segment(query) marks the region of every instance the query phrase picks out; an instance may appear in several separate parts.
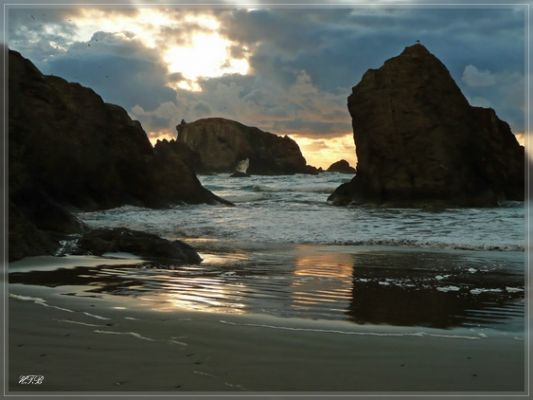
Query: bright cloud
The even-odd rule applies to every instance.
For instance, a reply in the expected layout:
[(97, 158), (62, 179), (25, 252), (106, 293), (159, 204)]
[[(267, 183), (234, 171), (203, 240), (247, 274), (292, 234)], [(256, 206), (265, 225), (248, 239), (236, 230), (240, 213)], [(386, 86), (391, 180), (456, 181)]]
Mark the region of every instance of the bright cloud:
[(113, 33), (126, 41), (137, 40), (150, 49), (156, 49), (160, 52), (162, 60), (167, 66), (168, 74), (180, 73), (181, 78), (177, 81), (169, 80), (168, 86), (193, 91), (201, 91), (201, 87), (198, 83), (199, 79), (218, 77), (227, 74), (247, 74), (250, 68), (248, 60), (249, 52), (245, 45), (239, 50), (240, 57), (235, 57), (232, 48), (239, 45), (220, 34), (220, 23), (213, 15), (184, 12), (168, 11), (151, 8), (140, 8), (132, 13), (111, 13), (97, 9), (82, 9), (68, 20), (77, 27), (75, 39), (81, 41), (89, 41), (95, 32)]
[(148, 129), (156, 131), (163, 127), (157, 125), (160, 120), (168, 120), (168, 126), (172, 128), (177, 125), (182, 118), (189, 121), (207, 117), (221, 117), (237, 120), (247, 125), (256, 126), (263, 130), (282, 135), (292, 135), (296, 133), (302, 136), (340, 136), (351, 130), (351, 120), (345, 105), (346, 97), (342, 92), (332, 93), (320, 91), (304, 71), (297, 71), (291, 84), (283, 84), (283, 82), (270, 81), (266, 86), (263, 80), (251, 77), (239, 76), (223, 77), (201, 81), (203, 90), (199, 92), (179, 90), (175, 101), (162, 102), (155, 110), (148, 110), (138, 105), (131, 109), (132, 116), (144, 122)]
[(169, 73), (180, 73), (184, 78), (176, 83), (176, 86), (181, 89), (196, 91), (201, 91), (201, 87), (198, 83), (198, 79), (205, 78), (219, 77), (225, 74), (239, 74), (243, 75), (247, 74), (249, 67), (248, 61), (244, 58), (238, 59), (232, 58), (230, 54), (230, 48), (232, 43), (218, 34), (213, 32), (197, 34), (191, 37), (189, 42), (182, 45), (169, 48), (164, 53), (163, 59), (167, 65)]

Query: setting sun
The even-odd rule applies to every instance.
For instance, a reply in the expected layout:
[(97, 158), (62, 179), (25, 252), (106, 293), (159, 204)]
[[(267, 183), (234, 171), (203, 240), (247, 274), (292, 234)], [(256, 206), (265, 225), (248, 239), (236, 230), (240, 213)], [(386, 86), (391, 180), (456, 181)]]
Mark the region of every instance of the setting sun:
[(192, 36), (189, 43), (183, 46), (170, 47), (164, 54), (163, 59), (167, 65), (169, 73), (180, 73), (184, 79), (179, 80), (176, 84), (177, 87), (188, 90), (200, 91), (201, 87), (197, 83), (198, 79), (204, 77), (208, 78), (220, 76), (227, 74), (235, 73), (243, 75), (248, 72), (249, 65), (246, 59), (235, 59), (231, 57), (229, 50), (232, 43), (216, 33), (201, 33)]
[(245, 75), (249, 72), (248, 49), (244, 46), (240, 47), (242, 58), (232, 57), (231, 48), (237, 45), (219, 33), (220, 23), (214, 16), (206, 14), (190, 13), (166, 13), (154, 9), (140, 8), (132, 14), (122, 14), (106, 13), (100, 10), (92, 9), (84, 9), (74, 16), (70, 17), (69, 21), (75, 25), (77, 29), (76, 39), (82, 41), (89, 41), (94, 33), (100, 31), (114, 34), (125, 40), (134, 40), (138, 41), (147, 48), (160, 50), (161, 60), (166, 66), (169, 74), (180, 73), (180, 78), (176, 80), (169, 80), (168, 86), (175, 89), (182, 89), (190, 91), (201, 91), (199, 79), (219, 77), (226, 74), (236, 74)]

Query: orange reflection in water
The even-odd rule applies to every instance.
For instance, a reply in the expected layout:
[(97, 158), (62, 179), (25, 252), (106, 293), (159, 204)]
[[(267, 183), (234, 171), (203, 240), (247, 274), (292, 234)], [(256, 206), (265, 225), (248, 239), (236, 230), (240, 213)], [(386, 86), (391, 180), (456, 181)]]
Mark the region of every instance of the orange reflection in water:
[(314, 246), (298, 245), (296, 249), (295, 275), (322, 277), (326, 277), (345, 278), (351, 281), (353, 273), (354, 257), (352, 254), (328, 251)]
[(247, 256), (240, 253), (234, 253), (222, 255), (199, 253), (204, 261), (200, 266), (181, 267), (181, 271), (190, 269), (190, 276), (168, 274), (151, 278), (162, 282), (160, 291), (153, 295), (145, 295), (140, 298), (144, 304), (154, 310), (167, 312), (179, 309), (190, 311), (194, 311), (241, 314), (245, 312), (245, 305), (243, 301), (243, 291), (247, 290), (244, 284), (228, 278), (224, 273), (216, 275), (211, 273), (203, 275), (208, 266), (228, 266), (228, 274), (234, 274), (231, 267), (237, 262), (246, 260)]
[(301, 245), (296, 247), (295, 268), (294, 272), (295, 278), (291, 284), (293, 291), (292, 295), (294, 308), (305, 307), (322, 303), (333, 303), (350, 301), (352, 297), (354, 259), (353, 255), (345, 253), (341, 253), (314, 246)]
[(182, 278), (180, 282), (175, 284), (169, 283), (166, 291), (150, 296), (142, 296), (141, 299), (147, 306), (156, 311), (161, 311), (166, 312), (180, 310), (223, 313), (242, 314), (245, 312), (245, 305), (240, 301), (239, 288), (224, 283), (218, 279), (212, 279), (200, 281), (199, 279), (190, 279), (184, 283)]

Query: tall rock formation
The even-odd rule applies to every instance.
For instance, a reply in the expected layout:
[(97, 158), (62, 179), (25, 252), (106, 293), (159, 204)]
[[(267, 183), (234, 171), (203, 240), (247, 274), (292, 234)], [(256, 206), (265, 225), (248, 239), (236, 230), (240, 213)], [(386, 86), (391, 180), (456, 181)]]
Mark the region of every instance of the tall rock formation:
[(406, 48), (400, 55), (386, 61), (381, 68), (368, 70), (348, 98), (348, 108), (351, 115), (358, 162), (356, 177), (349, 183), (340, 186), (328, 199), (338, 204), (357, 202), (412, 206), (431, 204), (458, 206), (492, 206), (503, 200), (524, 200), (524, 148), (518, 144), (507, 123), (500, 120), (492, 109), (470, 106), (468, 102), (444, 65), (420, 43)]
[(157, 207), (179, 202), (198, 203), (211, 203), (220, 200), (201, 185), (194, 173), (179, 157), (156, 153), (138, 121), (131, 120), (126, 111), (118, 106), (106, 103), (93, 90), (54, 76), (45, 76), (29, 61), (16, 52), (9, 50), (9, 167), (10, 259), (51, 252), (57, 243), (48, 232), (68, 233), (81, 231), (84, 227), (64, 208), (89, 209), (108, 208), (128, 204)]
[(215, 172), (233, 172), (241, 160), (249, 159), (248, 174), (273, 175), (303, 173), (315, 173), (315, 168), (306, 165), (306, 161), (301, 152), (296, 142), (287, 136), (281, 137), (271, 133), (265, 132), (257, 128), (246, 126), (238, 122), (221, 118), (207, 118), (188, 123), (182, 122), (178, 127), (178, 136), (177, 141), (185, 144), (195, 153), (199, 155), (201, 162), (200, 172), (210, 173)]

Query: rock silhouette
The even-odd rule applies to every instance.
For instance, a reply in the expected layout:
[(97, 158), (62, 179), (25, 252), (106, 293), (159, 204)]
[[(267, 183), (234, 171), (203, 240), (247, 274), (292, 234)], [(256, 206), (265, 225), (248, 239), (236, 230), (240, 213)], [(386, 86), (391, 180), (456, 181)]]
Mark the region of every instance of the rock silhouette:
[(58, 242), (45, 232), (69, 233), (83, 231), (83, 225), (71, 215), (67, 208), (87, 210), (107, 208), (128, 204), (152, 207), (161, 207), (181, 202), (194, 203), (213, 203), (221, 200), (201, 185), (194, 173), (179, 156), (170, 156), (166, 153), (154, 151), (140, 123), (131, 119), (123, 108), (105, 102), (93, 90), (55, 76), (45, 76), (28, 60), (19, 53), (9, 50), (9, 161), (10, 259), (51, 252)]
[(448, 206), (493, 206), (504, 200), (524, 200), (524, 148), (519, 145), (508, 124), (498, 118), (494, 110), (470, 105), (444, 65), (420, 43), (406, 48), (400, 55), (386, 61), (381, 68), (367, 70), (348, 98), (348, 108), (351, 115), (358, 162), (356, 177), (350, 182), (342, 185), (328, 198), (336, 204), (355, 202), (389, 205), (416, 206), (429, 204)]
[(193, 248), (178, 240), (170, 241), (148, 233), (122, 228), (115, 228), (113, 229), (96, 229), (81, 236), (77, 243), (76, 254), (88, 254), (101, 255), (110, 252), (126, 252), (151, 259), (164, 264), (179, 264), (183, 263), (196, 264), (201, 262), (201, 258)]
[(327, 171), (330, 172), (348, 173), (353, 174), (356, 172), (355, 168), (351, 167), (347, 160), (342, 159), (332, 164), (328, 167)]

